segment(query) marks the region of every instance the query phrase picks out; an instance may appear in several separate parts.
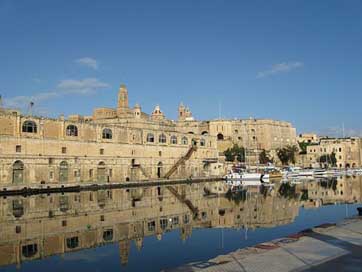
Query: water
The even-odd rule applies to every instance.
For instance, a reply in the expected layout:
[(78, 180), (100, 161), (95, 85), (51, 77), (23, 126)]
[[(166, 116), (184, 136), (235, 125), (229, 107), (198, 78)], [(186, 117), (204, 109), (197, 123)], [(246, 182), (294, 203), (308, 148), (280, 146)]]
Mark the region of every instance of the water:
[[(356, 215), (356, 208), (361, 204), (362, 182), (360, 176), (326, 181), (310, 181), (294, 186), (276, 185), (273, 190), (257, 187), (250, 187), (238, 195), (226, 196), (223, 183), (216, 182), (187, 185), (177, 185), (170, 189), (163, 187), (153, 187), (133, 189), (123, 189), (76, 193), (44, 195), (26, 197), (8, 197), (0, 200), (0, 271), (158, 271), (177, 267), (186, 263), (206, 260), (241, 248), (288, 235), (320, 224), (337, 222), (347, 217)], [(213, 194), (214, 190), (221, 194)], [(195, 217), (196, 208), (198, 212)]]

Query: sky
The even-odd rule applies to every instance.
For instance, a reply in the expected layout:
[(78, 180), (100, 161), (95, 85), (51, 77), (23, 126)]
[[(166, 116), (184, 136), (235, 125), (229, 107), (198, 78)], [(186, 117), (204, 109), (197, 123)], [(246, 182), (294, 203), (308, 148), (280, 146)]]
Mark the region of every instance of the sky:
[(116, 107), (119, 85), (126, 84), (129, 93), (130, 105), (141, 104), (143, 112), (150, 113), (158, 103), (168, 118), (177, 119), (177, 107), (181, 101), (189, 107), (197, 120), (205, 120), (219, 118), (268, 118), (290, 121), (297, 129), (298, 133), (311, 132), (341, 136), (343, 125), (347, 136), (362, 136), (362, 0), (288, 0), (250, 1), (228, 0), (100, 1), (77, 0), (65, 1), (34, 0), (30, 1), (0, 0), (0, 91), (4, 106), (20, 108), (26, 114), (29, 110), (29, 102), (34, 101), (34, 114), (54, 117), (72, 114), (91, 115), (94, 107)]

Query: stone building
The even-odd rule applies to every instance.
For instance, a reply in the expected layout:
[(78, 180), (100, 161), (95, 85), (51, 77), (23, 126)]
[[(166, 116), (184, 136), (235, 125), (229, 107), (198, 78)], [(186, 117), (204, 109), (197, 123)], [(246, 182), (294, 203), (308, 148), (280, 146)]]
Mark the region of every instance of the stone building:
[(289, 145), (296, 145), (296, 130), (289, 122), (266, 119), (234, 119), (236, 120), (221, 119), (206, 121), (196, 121), (188, 115), (188, 119), (182, 118), (184, 115), (182, 110), (185, 108), (182, 104), (179, 109), (179, 121), (178, 126), (185, 132), (192, 134), (210, 135), (217, 138), (217, 147), (220, 154), (228, 148), (229, 148), (236, 144), (245, 148), (247, 152), (248, 162), (251, 163), (257, 163), (259, 154), (262, 150), (266, 150), (272, 157), (276, 158), (276, 150)]
[(336, 166), (340, 168), (352, 168), (361, 167), (362, 157), (362, 143), (361, 138), (322, 138), (318, 144), (314, 144), (307, 146), (307, 153), (304, 160), (304, 166), (308, 167), (309, 166), (322, 166), (331, 165), (332, 163), (328, 161), (322, 162), (320, 160), (321, 156), (326, 155), (330, 155), (334, 152), (337, 163), (336, 161)]
[[(0, 109), (0, 186), (13, 185), (21, 185), (35, 183), (40, 184), (90, 182), (122, 182), (128, 180), (157, 179), (167, 177), (207, 176), (213, 168), (212, 163), (217, 162), (218, 155), (216, 137), (211, 135), (191, 134), (185, 132), (174, 122), (165, 117), (158, 105), (150, 116), (143, 112), (140, 105), (136, 104), (134, 108), (129, 107), (127, 89), (123, 84), (119, 91), (117, 108), (96, 108), (91, 116), (70, 115), (67, 120), (62, 116), (56, 119), (22, 115), (16, 110)], [(168, 173), (171, 168), (174, 172)]]
[(300, 143), (316, 144), (319, 143), (319, 138), (317, 134), (313, 133), (301, 133), (303, 134), (299, 134), (297, 138), (297, 142)]

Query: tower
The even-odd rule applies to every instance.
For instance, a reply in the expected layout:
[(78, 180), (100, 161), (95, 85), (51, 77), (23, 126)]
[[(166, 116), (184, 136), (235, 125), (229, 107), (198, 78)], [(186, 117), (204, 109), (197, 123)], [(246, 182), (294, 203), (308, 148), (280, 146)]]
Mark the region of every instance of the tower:
[(122, 84), (120, 87), (118, 95), (118, 108), (121, 109), (127, 109), (129, 107), (128, 102), (128, 92), (126, 86)]
[(133, 110), (134, 114), (134, 117), (138, 119), (141, 118), (142, 113), (140, 105), (138, 103), (134, 106)]
[(129, 108), (128, 97), (128, 92), (126, 86), (122, 84), (120, 87), (118, 95), (118, 99), (117, 116), (119, 118), (132, 118), (134, 117), (132, 109)]
[(178, 108), (178, 117), (179, 121), (184, 121), (185, 119), (185, 109), (186, 109), (182, 102), (181, 102)]

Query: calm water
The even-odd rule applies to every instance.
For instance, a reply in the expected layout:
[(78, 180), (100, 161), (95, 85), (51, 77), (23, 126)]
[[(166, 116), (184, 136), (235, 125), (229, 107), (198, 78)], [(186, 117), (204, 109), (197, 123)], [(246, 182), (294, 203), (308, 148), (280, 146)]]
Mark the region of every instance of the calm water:
[(339, 221), (346, 217), (355, 215), (362, 197), (362, 177), (351, 177), (331, 180), (306, 182), (295, 185), (275, 185), (274, 189), (251, 187), (240, 193), (231, 195), (226, 193), (223, 183), (216, 182), (168, 187), (155, 187), (61, 194), (41, 195), (26, 197), (8, 197), (0, 200), (0, 271), (159, 271), (163, 269), (172, 268), (194, 261), (205, 261), (218, 255), (297, 232), (322, 223)]

